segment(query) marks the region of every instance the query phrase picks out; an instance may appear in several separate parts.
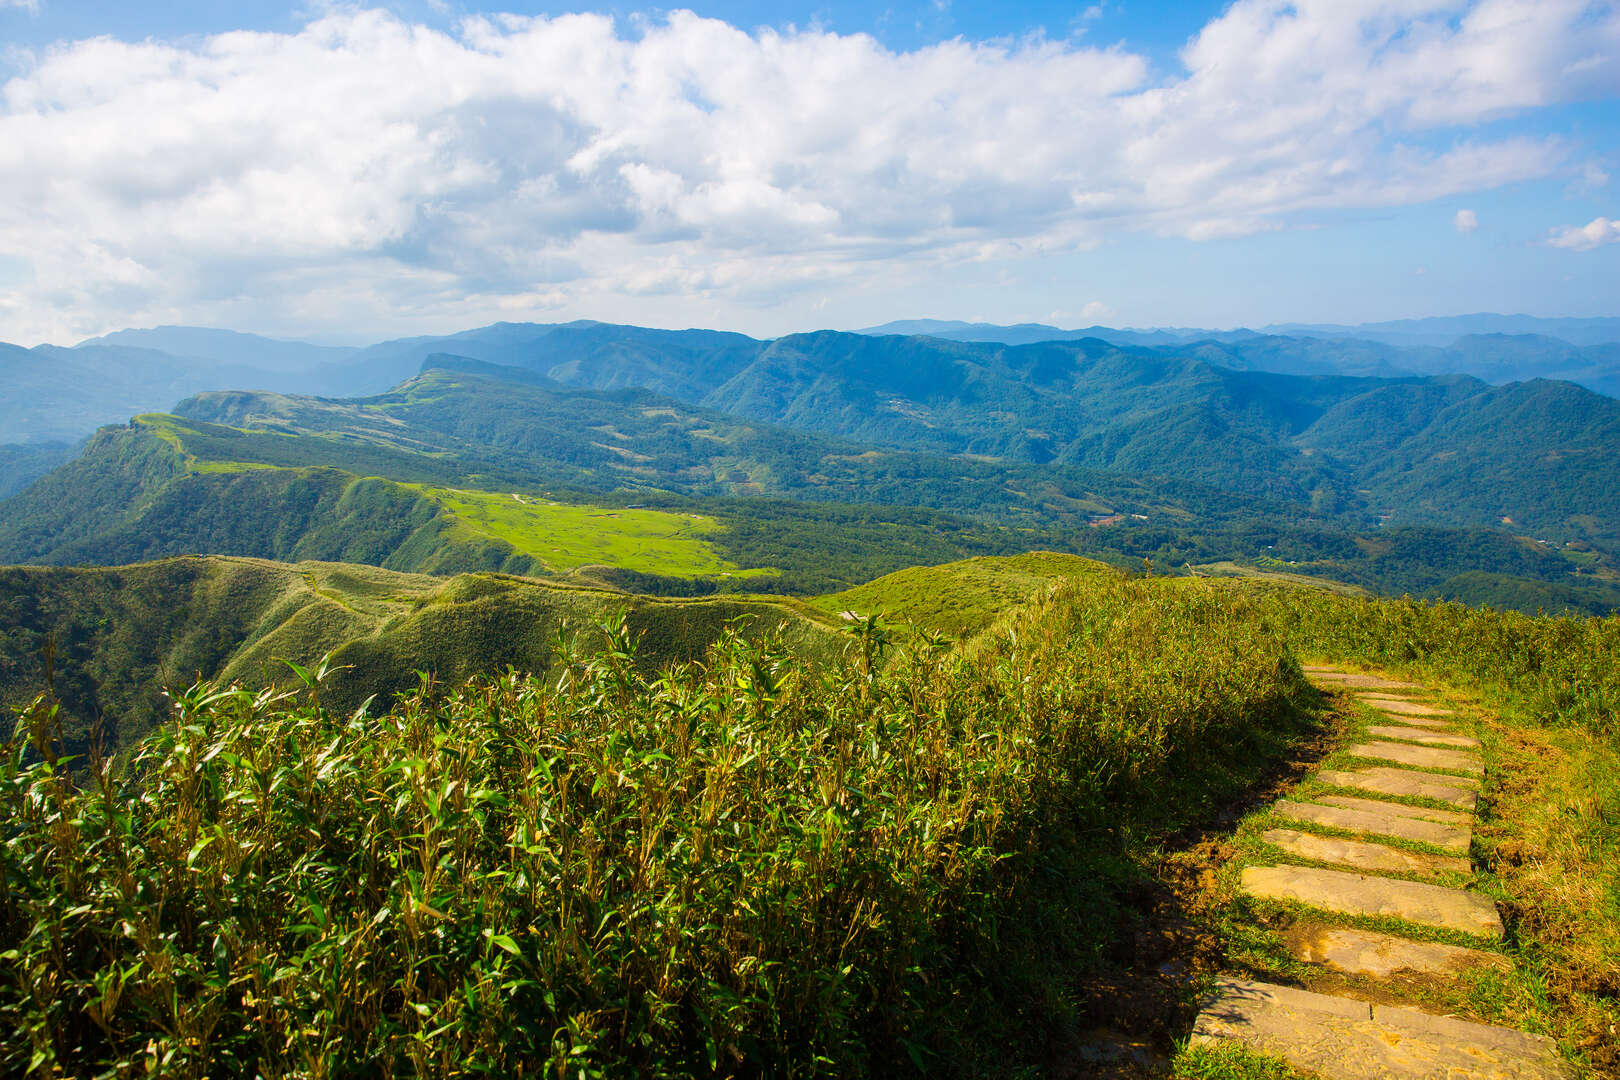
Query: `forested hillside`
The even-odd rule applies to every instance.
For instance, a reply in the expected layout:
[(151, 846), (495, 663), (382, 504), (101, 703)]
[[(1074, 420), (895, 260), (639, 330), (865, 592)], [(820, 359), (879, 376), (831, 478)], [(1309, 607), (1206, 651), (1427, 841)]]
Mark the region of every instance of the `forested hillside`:
[[(1282, 375), (1261, 369), (1267, 360), (1232, 351), (1276, 349), (1279, 338), (1227, 346), (1148, 348), (1087, 339), (1016, 346), (929, 338), (822, 333), (794, 335), (768, 342), (698, 331), (667, 332), (593, 324), (528, 327), (503, 325), (453, 336), (375, 347), (370, 360), (420, 363), (441, 352), (521, 369), (565, 386), (589, 388), (652, 387), (689, 406), (869, 445), (1197, 481), (1231, 493), (1256, 495), (1394, 523), (1496, 527), (1509, 517), (1517, 530), (1560, 540), (1611, 541), (1614, 520), (1600, 505), (1611, 487), (1602, 471), (1519, 478), (1526, 457), (1611, 453), (1620, 403), (1583, 389), (1544, 381), (1495, 387), (1480, 380), (1451, 376), (1380, 378), (1328, 374)], [(1462, 422), (1450, 409), (1466, 399), (1471, 412), (1516, 411), (1514, 430)], [(1470, 485), (1470, 498), (1452, 505), (1444, 496), (1413, 496), (1414, 488), (1436, 492)], [(1468, 461), (1457, 460), (1449, 441), (1468, 439)], [(1282, 341), (1318, 350), (1338, 344)]]
[[(1516, 537), (1530, 522), (1488, 529), (1441, 528), (1443, 506), (1426, 526), (1374, 525), (1356, 496), (1324, 481), (1307, 503), (1223, 492), (1211, 485), (1005, 458), (895, 450), (743, 419), (638, 390), (602, 391), (559, 387), (546, 375), (436, 354), (427, 370), (386, 395), (346, 401), (239, 392), (204, 394), (181, 404), (178, 415), (150, 415), (98, 434), (82, 456), (0, 507), (0, 561), (65, 564), (122, 563), (193, 552), (362, 562), (408, 572), (454, 573), (481, 569), (547, 575), (594, 563), (626, 586), (655, 592), (751, 591), (829, 592), (910, 566), (1045, 547), (1176, 568), (1234, 560), (1350, 581), (1378, 591), (1480, 596), (1479, 578), (1453, 589), (1456, 576), (1485, 571), (1504, 580), (1502, 595), (1518, 605), (1605, 611), (1612, 602), (1603, 495), (1584, 505), (1589, 543), (1580, 552)], [(1424, 418), (1457, 401), (1479, 405), (1474, 383), (1453, 381), (1382, 386), (1324, 412), (1313, 429), (1338, 445), (1359, 445), (1362, 456), (1339, 463), (1303, 442), (1296, 454), (1316, 457), (1325, 478), (1364, 474), (1425, 433)], [(1285, 423), (1290, 411), (1317, 409), (1229, 374), (1233, 411)], [(1524, 489), (1525, 506), (1560, 509), (1569, 488), (1547, 485)], [(1553, 422), (1533, 419), (1496, 438), (1530, 439)], [(1530, 402), (1581, 391), (1556, 384), (1519, 395)], [(1602, 429), (1566, 443), (1572, 450), (1603, 444)], [(1391, 472), (1391, 483), (1435, 475), (1415, 468)], [(1477, 508), (1493, 506), (1482, 488), (1466, 493)]]
[(50, 686), (61, 703), (68, 745), (79, 754), (98, 736), (106, 749), (129, 744), (169, 712), (165, 692), (183, 688), (200, 677), (265, 686), (294, 680), (283, 660), (310, 667), (329, 654), (334, 668), (324, 687), (329, 706), (351, 712), (374, 694), (383, 705), (397, 692), (417, 687), (419, 671), (453, 682), (514, 667), (537, 674), (549, 668), (558, 630), (566, 623), (582, 629), (621, 612), (630, 631), (643, 639), (638, 661), (651, 672), (670, 662), (698, 658), (732, 621), (749, 635), (775, 634), (808, 656), (835, 648), (836, 619), (790, 600), (744, 598), (660, 599), (627, 594), (582, 574), (552, 583), (489, 573), (442, 577), (394, 573), (366, 566), (319, 562), (285, 563), (213, 556), (178, 558), (118, 568), (0, 568), (0, 709), (16, 710)]

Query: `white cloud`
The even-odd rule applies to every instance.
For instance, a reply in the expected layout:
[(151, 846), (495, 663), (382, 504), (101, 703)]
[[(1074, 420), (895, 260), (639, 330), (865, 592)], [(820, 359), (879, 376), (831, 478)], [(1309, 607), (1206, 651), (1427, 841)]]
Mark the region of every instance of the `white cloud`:
[(1468, 209), (1459, 209), (1454, 216), (1454, 226), (1457, 232), (1464, 234), (1471, 234), (1479, 229), (1479, 223), (1475, 211)]
[(1569, 0), (1328, 0), (1238, 0), (1183, 50), (1184, 73), (1160, 79), (1131, 51), (1033, 39), (1018, 43), (953, 40), (905, 54), (817, 29), (751, 33), (682, 11), (623, 30), (601, 15), (475, 18), (446, 34), (376, 11), (331, 8), (296, 34), (233, 33), (177, 44), (96, 39), (55, 47), (0, 91), (0, 251), (29, 253), (30, 271), (0, 287), (0, 339), (64, 338), (126, 324), (192, 320), (333, 330), (409, 317), (441, 322), (519, 310), (613, 310), (633, 319), (638, 297), (679, 294), (739, 310), (839, 292), (946, 263), (1079, 251), (1131, 231), (1199, 240), (1253, 234), (1336, 208), (1396, 206), (1473, 192), (1565, 169), (1570, 151), (1556, 138), (1457, 136), (1457, 129), (1512, 111), (1620, 93), (1620, 11)]
[(40, 9), (39, 0), (0, 0), (0, 8), (14, 7), (23, 9), (33, 14), (37, 14)]
[(1571, 225), (1555, 228), (1550, 232), (1548, 243), (1553, 246), (1578, 251), (1587, 251), (1611, 243), (1620, 243), (1620, 221), (1599, 216), (1584, 226)]

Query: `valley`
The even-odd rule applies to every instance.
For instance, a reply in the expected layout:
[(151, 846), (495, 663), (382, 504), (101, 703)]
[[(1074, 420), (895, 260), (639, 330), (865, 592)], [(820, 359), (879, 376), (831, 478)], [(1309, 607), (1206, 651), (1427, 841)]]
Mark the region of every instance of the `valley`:
[[(385, 394), (341, 399), (246, 391), (207, 392), (100, 433), (70, 462), (0, 506), (0, 559), (11, 562), (116, 563), (190, 552), (363, 562), (403, 571), (547, 573), (597, 563), (655, 591), (755, 590), (807, 594), (836, 591), (911, 565), (1044, 548), (1185, 572), (1227, 561), (1342, 581), (1385, 594), (1402, 592), (1514, 606), (1604, 612), (1619, 600), (1612, 454), (1620, 439), (1615, 402), (1561, 382), (1492, 387), (1471, 379), (1303, 377), (1236, 371), (1092, 340), (1021, 347), (830, 334), (784, 339), (759, 350), (742, 337), (590, 325), (502, 327), (410, 344), (422, 368)], [(514, 364), (435, 351), (451, 345)]]

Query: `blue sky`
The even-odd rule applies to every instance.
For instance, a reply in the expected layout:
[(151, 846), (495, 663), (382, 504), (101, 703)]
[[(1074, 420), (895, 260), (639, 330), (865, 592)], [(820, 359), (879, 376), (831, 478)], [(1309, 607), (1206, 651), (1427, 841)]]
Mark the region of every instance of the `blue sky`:
[(918, 317), (1220, 327), (1290, 321), (1353, 322), (1488, 310), (1546, 315), (1620, 315), (1620, 11), (1588, 0), (1242, 0), (1235, 4), (698, 4), (689, 9), (561, 5), (177, 3), (142, 5), (0, 0), (0, 341), (69, 341), (126, 325), (185, 322), (336, 341), (445, 330), (501, 319), (549, 321), (586, 317), (669, 326), (710, 325), (763, 334)]

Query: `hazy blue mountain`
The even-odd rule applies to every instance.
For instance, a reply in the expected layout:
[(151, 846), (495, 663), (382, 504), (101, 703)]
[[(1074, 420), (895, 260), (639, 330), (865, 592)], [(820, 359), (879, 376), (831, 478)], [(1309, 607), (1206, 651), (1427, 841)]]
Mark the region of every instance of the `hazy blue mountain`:
[(1353, 337), (1399, 345), (1448, 346), (1461, 337), (1494, 334), (1547, 336), (1581, 346), (1620, 342), (1620, 317), (1568, 318), (1541, 318), (1532, 316), (1481, 313), (1469, 315), (1400, 320), (1352, 325), (1328, 324), (1278, 324), (1261, 328), (1264, 333), (1326, 337)]
[(921, 319), (894, 321), (854, 332), (876, 336), (930, 336), (949, 340), (999, 343), (1013, 345), (1093, 337), (1116, 344), (1166, 346), (1206, 340), (1221, 341), (1238, 340), (1255, 335), (1253, 331), (1242, 329), (1227, 331), (1183, 328), (1121, 329), (1097, 325), (1078, 329), (1064, 329), (1044, 324), (1026, 324), (1004, 325), (941, 320)]
[[(1475, 316), (1359, 326), (1295, 325), (1267, 327), (1265, 332), (1187, 329), (1123, 330), (1097, 326), (1072, 331), (1041, 324), (998, 325), (930, 320), (900, 321), (858, 332), (873, 335), (931, 336), (947, 340), (1015, 345), (1094, 338), (1115, 344), (1152, 347), (1235, 369), (1297, 374), (1333, 374), (1387, 377), (1410, 375), (1469, 374), (1497, 384), (1536, 378), (1567, 379), (1611, 396), (1620, 396), (1620, 319), (1547, 320), (1518, 316)], [(1532, 330), (1504, 330), (1485, 327), (1538, 327)]]
[(224, 364), (257, 368), (272, 372), (312, 371), (324, 365), (341, 363), (359, 350), (353, 348), (324, 346), (214, 328), (169, 325), (146, 329), (126, 329), (81, 342), (79, 347), (105, 345), (126, 346), (165, 352), (175, 356), (202, 359)]
[(450, 335), (404, 339), (380, 343), (361, 351), (349, 362), (356, 377), (382, 384), (367, 392), (377, 393), (416, 373), (429, 356), (443, 353), (538, 372), (564, 385), (602, 389), (639, 387), (690, 401), (698, 399), (751, 361), (767, 343), (740, 334), (706, 330), (675, 331), (584, 321), (561, 324), (499, 323)]
[(155, 350), (113, 345), (88, 345), (72, 349), (46, 345), (28, 349), (0, 343), (0, 443), (29, 443), (76, 441), (103, 424), (120, 422), (139, 412), (166, 409), (182, 398), (206, 389), (240, 386), (270, 389), (291, 389), (301, 381), (297, 374), (277, 374), (249, 366), (223, 364), (208, 360), (176, 356)]

